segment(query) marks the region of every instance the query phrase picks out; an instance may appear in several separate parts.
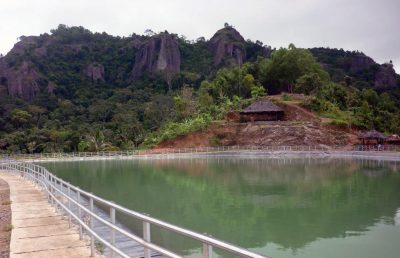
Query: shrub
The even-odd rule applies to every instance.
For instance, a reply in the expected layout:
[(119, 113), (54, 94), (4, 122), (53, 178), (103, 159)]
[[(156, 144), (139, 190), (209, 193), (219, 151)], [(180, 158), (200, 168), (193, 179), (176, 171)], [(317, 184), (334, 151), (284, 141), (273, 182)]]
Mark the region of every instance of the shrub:
[(208, 114), (200, 114), (195, 117), (187, 119), (182, 122), (176, 123), (178, 122), (170, 122), (161, 127), (159, 131), (152, 134), (145, 140), (144, 145), (147, 146), (153, 146), (158, 144), (166, 140), (173, 139), (180, 135), (182, 135), (193, 132), (199, 131), (204, 129), (208, 126), (212, 119), (212, 117)]

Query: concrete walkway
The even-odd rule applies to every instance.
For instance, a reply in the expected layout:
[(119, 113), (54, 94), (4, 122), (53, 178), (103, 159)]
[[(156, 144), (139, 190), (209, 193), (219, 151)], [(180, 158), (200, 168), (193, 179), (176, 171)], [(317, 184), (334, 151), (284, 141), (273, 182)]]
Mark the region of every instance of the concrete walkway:
[(10, 193), (13, 231), (11, 235), (10, 254), (10, 258), (43, 258), (90, 257), (89, 241), (79, 240), (79, 235), (76, 228), (69, 228), (68, 222), (48, 203), (46, 195), (32, 183), (13, 174), (0, 171), (0, 177), (8, 183), (10, 188)]

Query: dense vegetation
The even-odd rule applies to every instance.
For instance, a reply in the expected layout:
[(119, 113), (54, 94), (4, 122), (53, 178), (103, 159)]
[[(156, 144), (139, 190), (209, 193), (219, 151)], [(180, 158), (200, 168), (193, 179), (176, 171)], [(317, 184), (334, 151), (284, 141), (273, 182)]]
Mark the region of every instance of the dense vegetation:
[[(53, 93), (48, 93), (45, 81), (40, 85), (41, 93), (31, 101), (25, 101), (19, 98), (0, 97), (0, 152), (26, 152), (91, 151), (125, 149), (153, 145), (181, 134), (206, 128), (210, 121), (223, 118), (226, 112), (241, 108), (252, 100), (264, 95), (284, 92), (301, 93), (313, 96), (311, 100), (304, 104), (320, 114), (334, 119), (338, 123), (369, 129), (374, 128), (390, 133), (400, 133), (400, 106), (395, 97), (400, 95), (398, 89), (388, 89), (377, 93), (371, 86), (370, 75), (358, 75), (346, 74), (346, 69), (324, 70), (309, 50), (297, 48), (293, 45), (273, 51), (271, 58), (265, 58), (260, 55), (261, 43), (246, 42), (247, 62), (242, 65), (216, 67), (212, 65), (212, 55), (203, 38), (191, 43), (183, 37), (178, 38), (182, 58), (181, 73), (172, 81), (172, 90), (168, 92), (168, 86), (161, 76), (145, 76), (134, 82), (129, 80), (136, 49), (130, 46), (133, 38), (145, 38), (150, 36), (133, 35), (128, 38), (114, 37), (106, 34), (92, 33), (81, 27), (70, 28), (61, 26), (49, 35), (42, 35), (40, 39), (47, 40), (50, 36), (52, 43), (48, 47), (46, 57), (34, 55), (28, 51), (22, 54), (7, 55), (7, 62), (17, 65), (28, 57), (55, 85)], [(103, 63), (105, 70), (104, 80), (94, 81), (82, 75), (82, 68), (86, 63)], [(337, 62), (331, 52), (325, 53), (321, 50), (318, 54), (318, 59), (326, 59), (331, 63)]]

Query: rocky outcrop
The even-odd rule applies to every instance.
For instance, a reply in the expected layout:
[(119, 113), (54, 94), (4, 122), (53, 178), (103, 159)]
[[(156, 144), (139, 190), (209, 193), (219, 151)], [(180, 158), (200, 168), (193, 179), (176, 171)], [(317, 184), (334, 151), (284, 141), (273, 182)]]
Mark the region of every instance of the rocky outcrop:
[(17, 68), (9, 67), (0, 59), (0, 78), (3, 83), (7, 85), (8, 94), (12, 96), (17, 96), (22, 98), (26, 100), (31, 100), (39, 91), (39, 81), (41, 77), (39, 73), (31, 62), (27, 61), (23, 61)]
[(17, 54), (24, 54), (28, 49), (37, 47), (38, 43), (37, 42), (37, 38), (39, 38), (35, 36), (31, 36), (25, 37), (26, 36), (21, 36), (20, 39), (20, 41), (15, 44), (10, 52), (10, 53)]
[(378, 70), (375, 76), (375, 80), (374, 84), (375, 88), (391, 88), (396, 87), (397, 83), (397, 76), (392, 64), (390, 63), (386, 63), (382, 65), (381, 65)]
[(169, 85), (174, 75), (178, 74), (180, 70), (181, 59), (178, 42), (176, 36), (165, 32), (157, 35), (153, 36), (147, 41), (142, 44), (136, 56), (131, 76), (132, 80), (136, 80), (141, 76), (146, 73), (151, 75), (160, 74), (165, 78)]
[(92, 81), (96, 82), (100, 81), (104, 81), (104, 66), (98, 63), (92, 63), (88, 65), (87, 66), (84, 70), (84, 72), (85, 76), (91, 79)]
[(214, 57), (214, 65), (219, 65), (226, 58), (227, 58), (237, 64), (242, 64), (245, 60), (246, 56), (245, 45), (244, 47), (245, 41), (244, 39), (237, 30), (233, 28), (228, 26), (216, 32), (213, 37), (209, 40), (210, 49), (213, 53)]
[(373, 59), (365, 55), (360, 53), (352, 57), (351, 60), (350, 72), (355, 73), (364, 70), (369, 69), (372, 65), (376, 64)]

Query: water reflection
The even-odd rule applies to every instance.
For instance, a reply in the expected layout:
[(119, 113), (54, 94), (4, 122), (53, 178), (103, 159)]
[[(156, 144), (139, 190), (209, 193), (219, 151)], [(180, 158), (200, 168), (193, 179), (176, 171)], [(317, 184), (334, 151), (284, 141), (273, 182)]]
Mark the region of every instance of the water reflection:
[[(400, 189), (399, 163), (391, 161), (375, 161), (359, 159), (308, 158), (280, 159), (209, 158), (205, 159), (131, 160), (68, 162), (47, 163), (46, 166), (63, 178), (89, 191), (133, 209), (199, 232), (206, 232), (214, 236), (247, 248), (259, 248), (263, 247), (262, 251), (269, 255), (267, 246), (277, 246), (282, 250), (287, 250), (288, 257), (295, 256), (308, 245), (321, 239), (329, 239), (362, 236), (371, 230), (371, 226), (379, 222), (388, 225), (399, 225)], [(177, 250), (183, 250), (186, 255), (197, 247), (195, 243), (177, 239), (165, 232), (158, 232), (154, 235), (156, 241)], [(133, 228), (139, 230), (140, 224), (120, 218)]]

